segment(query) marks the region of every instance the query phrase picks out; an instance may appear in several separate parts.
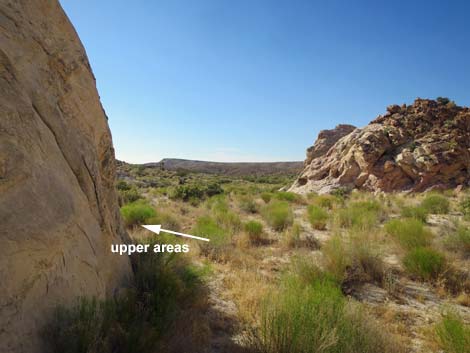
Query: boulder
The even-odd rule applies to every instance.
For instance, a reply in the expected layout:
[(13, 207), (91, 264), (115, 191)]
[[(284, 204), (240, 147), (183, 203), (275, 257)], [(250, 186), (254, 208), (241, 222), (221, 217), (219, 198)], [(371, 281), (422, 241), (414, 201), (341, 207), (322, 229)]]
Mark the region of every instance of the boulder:
[(417, 98), (412, 105), (392, 105), (387, 108), (387, 113), (378, 117), (367, 126), (337, 135), (339, 138), (331, 144), (325, 143), (325, 133), (321, 132), (317, 141), (307, 152), (304, 169), (289, 190), (300, 193), (316, 192), (327, 193), (339, 188), (389, 192), (396, 191), (423, 191), (434, 188), (453, 188), (459, 185), (468, 185), (470, 180), (470, 108), (457, 106), (454, 102), (438, 101)]
[(100, 103), (93, 75), (84, 49), (76, 33), (57, 0), (1, 0), (0, 8), (0, 244), (0, 352), (45, 352), (39, 334), (58, 305), (73, 305), (77, 297), (86, 296), (105, 297), (127, 282), (132, 274), (129, 259), (110, 253), (111, 244), (129, 240), (122, 224), (114, 188), (115, 178), (114, 152), (106, 115)]

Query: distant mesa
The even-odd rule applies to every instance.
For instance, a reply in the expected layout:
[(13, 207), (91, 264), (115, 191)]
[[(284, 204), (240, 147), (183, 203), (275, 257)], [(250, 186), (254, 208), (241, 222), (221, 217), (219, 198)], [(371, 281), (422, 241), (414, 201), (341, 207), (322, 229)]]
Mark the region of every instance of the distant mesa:
[[(299, 161), (287, 162), (235, 162), (231, 163), (227, 162), (217, 162), (193, 160), (166, 158), (159, 162), (142, 164), (143, 167), (150, 168), (159, 168), (171, 171), (181, 171), (232, 176), (244, 176), (253, 175), (257, 176), (274, 175), (296, 175), (300, 173), (303, 167), (303, 162)], [(122, 165), (126, 162), (118, 162)]]
[(385, 114), (379, 116), (362, 129), (349, 125), (340, 125), (332, 130), (321, 131), (315, 144), (308, 149), (303, 171), (289, 190), (300, 193), (316, 192), (327, 193), (339, 189), (355, 189), (390, 192), (395, 191), (411, 191), (418, 192), (439, 188), (452, 188), (460, 185), (467, 186), (470, 180), (470, 108), (458, 106), (447, 98), (439, 98), (435, 100), (417, 98), (412, 105), (390, 105)]

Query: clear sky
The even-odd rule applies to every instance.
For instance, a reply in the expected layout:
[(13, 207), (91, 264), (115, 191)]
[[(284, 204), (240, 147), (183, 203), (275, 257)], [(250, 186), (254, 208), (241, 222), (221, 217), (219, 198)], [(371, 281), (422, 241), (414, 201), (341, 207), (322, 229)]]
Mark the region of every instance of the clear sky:
[(95, 75), (102, 102), (108, 115), (118, 158), (134, 163), (155, 161), (168, 157), (224, 161), (266, 161), (303, 160), (306, 148), (312, 144), (320, 130), (331, 128), (342, 122), (362, 126), (385, 111), (386, 106), (393, 103), (411, 103), (416, 97), (429, 98), (446, 95), (460, 105), (470, 105), (470, 1), (415, 1), (255, 0), (61, 0), (62, 5), (76, 28), (87, 51)]

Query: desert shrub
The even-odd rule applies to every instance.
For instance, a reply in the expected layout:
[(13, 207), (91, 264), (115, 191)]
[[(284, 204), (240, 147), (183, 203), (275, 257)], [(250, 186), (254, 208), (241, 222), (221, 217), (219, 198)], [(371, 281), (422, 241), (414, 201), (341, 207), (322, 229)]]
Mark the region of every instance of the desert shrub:
[(374, 282), (380, 285), (383, 283), (385, 268), (384, 264), (376, 248), (374, 243), (371, 239), (367, 239), (365, 234), (357, 234), (352, 236), (348, 245), (346, 255), (349, 259), (349, 267), (346, 280), (353, 283), (370, 282)]
[(138, 201), (125, 205), (121, 209), (121, 214), (124, 219), (126, 226), (130, 227), (132, 226), (144, 224), (151, 218), (156, 216), (156, 211), (150, 205), (143, 201)]
[(223, 193), (223, 190), (220, 184), (221, 183), (213, 182), (208, 184), (207, 185), (204, 191), (205, 195), (209, 197)]
[(223, 229), (231, 235), (235, 234), (241, 229), (242, 225), (239, 215), (232, 211), (231, 210), (227, 198), (224, 194), (214, 196), (207, 200), (206, 205), (212, 214), (214, 219), (219, 227)]
[(345, 277), (346, 269), (350, 264), (350, 260), (347, 254), (346, 244), (342, 240), (341, 236), (335, 235), (327, 241), (322, 247), (322, 251), (324, 255), (325, 264), (325, 268), (328, 272), (332, 274), (335, 279), (339, 282), (343, 281)]
[(296, 248), (301, 246), (301, 242), (300, 235), (302, 231), (302, 227), (297, 223), (294, 223), (291, 227), (285, 230), (283, 235), (283, 239), (282, 239), (285, 246), (289, 248)]
[(261, 242), (261, 240), (263, 232), (263, 226), (260, 222), (254, 221), (249, 221), (245, 223), (244, 228), (245, 231), (249, 237), (251, 243), (253, 244), (257, 244)]
[(334, 205), (339, 203), (339, 199), (336, 197), (332, 195), (318, 195), (313, 197), (312, 196), (311, 202), (312, 200), (312, 204), (320, 207), (328, 209), (333, 209)]
[(341, 236), (336, 235), (326, 242), (322, 248), (325, 264), (325, 270), (329, 272), (337, 282), (347, 286), (351, 285), (355, 283), (372, 282), (382, 284), (384, 272), (384, 264), (377, 251), (374, 247), (374, 243), (363, 234), (355, 234), (344, 240)]
[(444, 271), (445, 267), (445, 259), (443, 255), (436, 251), (432, 249), (423, 247), (417, 247), (417, 248), (410, 250), (406, 255), (403, 261), (403, 263), (407, 271), (414, 275), (415, 275), (424, 280), (428, 280), (435, 279)]
[(406, 207), (403, 207), (402, 211), (401, 212), (401, 216), (405, 218), (414, 218), (424, 223), (427, 221), (428, 211), (427, 209), (421, 206), (410, 206)]
[(273, 193), (267, 192), (262, 192), (260, 196), (262, 200), (266, 203), (269, 203), (273, 197)]
[(128, 184), (124, 182), (127, 185), (123, 186), (122, 184), (120, 187), (118, 182), (118, 191), (119, 201), (120, 205), (123, 205), (134, 202), (138, 200), (143, 198), (139, 191), (138, 190), (135, 186), (131, 186)]
[(437, 97), (436, 100), (439, 104), (446, 105), (450, 102), (450, 99), (446, 97)]
[(180, 231), (181, 229), (181, 225), (179, 219), (173, 214), (169, 212), (159, 211), (157, 211), (155, 216), (148, 219), (145, 221), (149, 224), (160, 224), (163, 228), (176, 231)]
[(176, 186), (170, 195), (170, 198), (175, 199), (180, 199), (184, 201), (188, 201), (191, 199), (203, 199), (205, 195), (203, 187), (199, 185), (195, 185), (185, 184), (184, 185), (180, 185)]
[(119, 180), (116, 184), (116, 188), (119, 190), (129, 190), (131, 189), (131, 185), (127, 183), (127, 182), (123, 180)]
[(345, 208), (338, 210), (337, 215), (338, 222), (341, 227), (348, 228), (352, 228), (365, 230), (373, 228), (378, 222), (381, 215), (382, 209), (380, 205), (377, 201), (356, 201), (352, 202)]
[(257, 213), (259, 208), (253, 197), (249, 196), (245, 196), (240, 198), (239, 205), (240, 209), (247, 213), (252, 214), (253, 214)]
[(459, 206), (460, 209), (463, 214), (466, 218), (470, 217), (470, 197), (467, 197), (460, 201)]
[(307, 207), (307, 213), (308, 219), (310, 223), (314, 229), (323, 230), (326, 228), (327, 222), (329, 217), (327, 211), (319, 206), (311, 205)]
[(206, 198), (223, 193), (223, 190), (219, 183), (215, 183), (203, 184), (193, 183), (195, 184), (184, 184), (176, 186), (172, 191), (169, 197), (173, 199), (178, 199), (182, 200), (186, 202), (190, 201), (192, 203), (197, 205), (200, 201)]
[(335, 189), (329, 193), (339, 199), (343, 199), (347, 197), (351, 192), (352, 191), (347, 188), (340, 187), (340, 188)]
[(416, 219), (405, 219), (401, 220), (395, 219), (390, 221), (385, 224), (385, 229), (388, 234), (394, 237), (403, 248), (409, 250), (418, 247), (423, 247), (428, 245), (432, 236), (430, 232), (425, 229), (423, 223)]
[(449, 249), (456, 251), (461, 251), (466, 257), (470, 257), (470, 229), (467, 227), (459, 226), (456, 231), (451, 234), (446, 240), (446, 244)]
[(299, 195), (295, 194), (295, 193), (283, 191), (279, 191), (275, 193), (274, 192), (274, 197), (279, 200), (283, 201), (292, 202), (299, 200)]
[(261, 323), (252, 340), (255, 350), (265, 353), (336, 353), (343, 352), (360, 353), (390, 352), (399, 351), (399, 347), (372, 324), (359, 307), (353, 307), (348, 304), (337, 285), (327, 279), (316, 279), (306, 284), (292, 276), (287, 278), (283, 282), (280, 293), (277, 292), (267, 298), (261, 308)]
[(455, 313), (450, 312), (444, 314), (440, 322), (436, 326), (436, 334), (439, 345), (446, 353), (467, 353), (470, 346), (470, 326), (464, 323), (462, 319)]
[(127, 353), (138, 352), (147, 353), (160, 351), (163, 337), (175, 322), (182, 319), (184, 311), (193, 305), (197, 296), (202, 295), (201, 276), (199, 270), (190, 266), (177, 254), (156, 253), (151, 252), (132, 257), (132, 266), (134, 273), (134, 282), (132, 288), (111, 299), (105, 300), (99, 300), (92, 298), (80, 298), (75, 306), (69, 308), (63, 307), (58, 307), (52, 319), (44, 328), (43, 334), (50, 353), (87, 353), (91, 352), (110, 353)]
[(263, 207), (262, 214), (263, 216), (272, 228), (277, 231), (281, 231), (285, 229), (293, 223), (293, 213), (291, 208), (288, 202), (284, 201), (273, 201)]
[(216, 261), (222, 261), (226, 252), (230, 250), (231, 246), (231, 238), (229, 233), (221, 227), (219, 225), (214, 219), (208, 216), (204, 216), (199, 218), (198, 218), (195, 226), (192, 230), (192, 234), (210, 239), (210, 242), (198, 242), (198, 244), (201, 254)]
[(448, 199), (442, 195), (436, 194), (431, 194), (427, 196), (426, 196), (424, 200), (421, 202), (421, 207), (423, 207), (428, 213), (435, 214), (445, 214), (449, 213), (450, 207), (450, 203)]

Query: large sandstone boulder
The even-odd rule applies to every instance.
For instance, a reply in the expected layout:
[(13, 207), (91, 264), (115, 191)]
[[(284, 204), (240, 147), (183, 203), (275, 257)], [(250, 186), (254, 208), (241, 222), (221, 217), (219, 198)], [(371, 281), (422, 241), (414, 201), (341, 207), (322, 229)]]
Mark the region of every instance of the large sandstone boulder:
[(0, 352), (43, 352), (38, 332), (47, 321), (53, 309), (59, 304), (70, 305), (79, 296), (105, 297), (129, 279), (131, 271), (128, 258), (110, 254), (110, 244), (127, 240), (127, 235), (121, 223), (114, 187), (115, 169), (114, 153), (106, 116), (100, 103), (93, 76), (83, 46), (57, 0), (0, 0), (0, 258)]
[[(431, 100), (417, 99), (411, 106), (394, 105), (387, 108), (387, 113), (377, 118), (364, 128), (353, 130), (345, 134), (339, 133), (338, 129), (321, 133), (315, 145), (307, 150), (307, 157), (304, 169), (290, 190), (299, 193), (315, 192), (320, 193), (327, 193), (339, 188), (353, 189), (354, 188), (372, 191), (422, 191), (432, 188), (450, 188), (459, 185), (468, 185), (470, 178), (470, 109), (458, 106), (446, 99)], [(333, 139), (325, 146), (323, 135), (339, 137)]]

